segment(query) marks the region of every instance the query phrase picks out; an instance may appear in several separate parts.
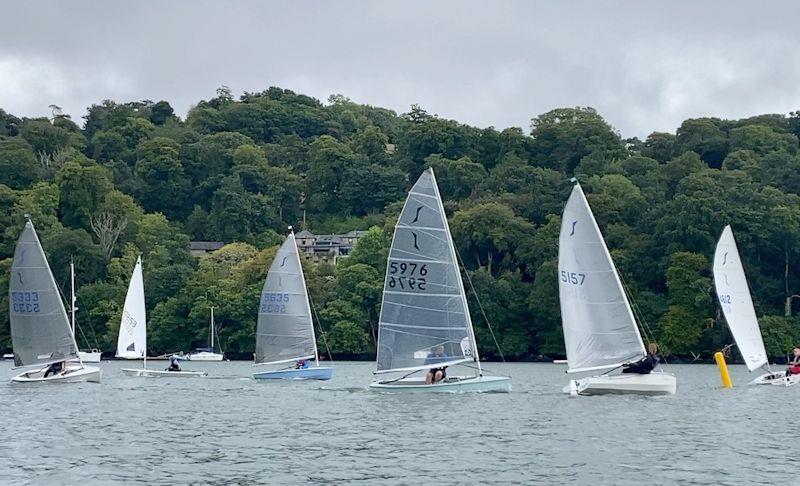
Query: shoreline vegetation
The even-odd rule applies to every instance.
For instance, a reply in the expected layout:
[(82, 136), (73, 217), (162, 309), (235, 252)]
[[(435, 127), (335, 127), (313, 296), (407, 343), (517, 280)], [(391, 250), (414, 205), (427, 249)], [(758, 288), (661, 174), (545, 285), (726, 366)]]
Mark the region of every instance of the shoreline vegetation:
[[(10, 352), (8, 288), (13, 247), (29, 213), (36, 225), (58, 285), (68, 295), (70, 259), (77, 271), (77, 340), (81, 349), (98, 348), (113, 355), (128, 278), (137, 256), (142, 255), (148, 319), (148, 347), (154, 355), (178, 349), (187, 352), (207, 344), (209, 309), (213, 305), (221, 345), (229, 357), (252, 358), (259, 295), (268, 268), (289, 226), (321, 235), (366, 230), (348, 256), (329, 264), (304, 258), (303, 265), (319, 335), (320, 355), (330, 349), (335, 359), (374, 359), (381, 291), (392, 230), (407, 190), (425, 168), (434, 167), (461, 263), (468, 275), (465, 285), (482, 359), (500, 361), (487, 319), (507, 361), (550, 361), (564, 357), (556, 265), (560, 217), (575, 176), (581, 182), (632, 301), (638, 320), (672, 362), (712, 362), (712, 354), (733, 342), (713, 292), (711, 265), (715, 242), (727, 223), (735, 232), (768, 353), (780, 364), (800, 335), (800, 113), (764, 114), (738, 120), (699, 118), (686, 120), (672, 133), (654, 132), (644, 139), (624, 138), (591, 107), (558, 108), (532, 118), (530, 128), (480, 129), (435, 116), (415, 105), (404, 115), (334, 95), (325, 102), (278, 87), (236, 97), (224, 86), (211, 99), (199, 101), (182, 120), (167, 101), (103, 102), (90, 106), (82, 122), (73, 120), (54, 104), (49, 118), (22, 118), (0, 110), (0, 350)], [(190, 241), (221, 241), (226, 246), (198, 258), (190, 254)], [(741, 362), (735, 348), (728, 361)]]

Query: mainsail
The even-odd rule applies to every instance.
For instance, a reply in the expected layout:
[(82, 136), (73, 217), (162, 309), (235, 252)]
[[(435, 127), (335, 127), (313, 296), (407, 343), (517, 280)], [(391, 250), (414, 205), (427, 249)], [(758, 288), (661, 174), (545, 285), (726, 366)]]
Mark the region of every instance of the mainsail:
[(146, 314), (141, 257), (138, 257), (129, 284), (120, 324), (116, 357), (132, 359), (146, 357)]
[(576, 183), (563, 212), (559, 244), (558, 277), (562, 322), (568, 361), (569, 372), (589, 371), (616, 367), (626, 362), (643, 358), (646, 353), (636, 322), (619, 277), (600, 231), (580, 185)]
[(69, 320), (48, 263), (32, 222), (28, 220), (16, 246), (11, 270), (9, 290), (9, 309), (12, 341), (16, 366), (26, 366), (43, 364), (78, 358), (78, 349), (70, 327)]
[(408, 371), (430, 367), (432, 362), (428, 357), (442, 347), (444, 356), (436, 358), (437, 367), (478, 359), (470, 316), (450, 231), (433, 171), (429, 167), (411, 189), (396, 225), (387, 265), (379, 325), (377, 360), (377, 372)]
[(737, 245), (730, 226), (725, 226), (715, 249), (713, 269), (715, 286), (718, 298), (728, 325), (749, 370), (753, 370), (768, 363), (768, 359), (756, 315)]
[(294, 235), (291, 232), (279, 249), (270, 267), (261, 295), (257, 324), (255, 364), (273, 364), (289, 362), (301, 359), (308, 359), (317, 357), (316, 343), (306, 285)]

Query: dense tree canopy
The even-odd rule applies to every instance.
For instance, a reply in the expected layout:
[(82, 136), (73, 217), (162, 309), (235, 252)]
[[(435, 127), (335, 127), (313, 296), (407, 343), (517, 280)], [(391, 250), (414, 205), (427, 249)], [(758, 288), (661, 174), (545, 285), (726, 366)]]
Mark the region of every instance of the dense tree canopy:
[[(369, 230), (349, 256), (335, 266), (303, 261), (316, 320), (323, 330), (319, 346), (341, 356), (370, 356), (375, 350), (385, 263), (394, 223), (408, 188), (426, 167), (434, 167), (464, 271), (473, 320), (483, 356), (499, 357), (487, 319), (506, 357), (519, 360), (563, 354), (556, 270), (560, 216), (574, 176), (579, 177), (644, 327), (671, 355), (706, 357), (732, 341), (714, 296), (710, 267), (715, 242), (725, 223), (734, 227), (769, 352), (778, 357), (800, 339), (800, 303), (800, 115), (760, 115), (741, 120), (688, 119), (673, 133), (653, 132), (643, 141), (623, 138), (591, 107), (559, 108), (532, 118), (529, 135), (520, 129), (477, 128), (432, 115), (417, 105), (401, 116), (384, 108), (357, 104), (339, 94), (323, 101), (275, 87), (236, 98), (223, 86), (212, 99), (199, 101), (182, 121), (167, 101), (101, 102), (88, 108), (82, 128), (53, 107), (54, 117), (30, 119), (0, 112), (0, 348), (10, 348), (7, 291), (12, 252), (26, 213), (33, 217), (59, 285), (66, 290), (69, 260), (78, 266), (79, 344), (113, 350), (129, 274), (138, 254), (143, 256), (152, 353), (186, 350), (205, 342), (209, 306), (214, 305), (223, 348), (246, 358), (253, 352), (257, 302), (266, 271), (289, 225), (319, 233)], [(190, 239), (221, 240), (227, 245), (212, 255), (194, 259), (189, 252)]]

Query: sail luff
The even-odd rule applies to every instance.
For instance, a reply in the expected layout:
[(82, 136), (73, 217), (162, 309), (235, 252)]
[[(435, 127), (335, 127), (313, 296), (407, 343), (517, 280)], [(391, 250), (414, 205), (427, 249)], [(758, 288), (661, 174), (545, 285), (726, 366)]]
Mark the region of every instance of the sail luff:
[(723, 229), (715, 249), (713, 269), (715, 288), (724, 316), (748, 369), (752, 371), (769, 363), (751, 295), (738, 248), (730, 226)]
[(564, 336), (570, 370), (599, 369), (628, 360), (632, 356), (642, 358), (646, 353), (638, 326), (620, 278), (593, 214), (580, 185), (576, 183), (565, 206), (559, 240), (559, 292)]
[(473, 325), (464, 287), (454, 243), (452, 237), (441, 197), (433, 168), (429, 168), (430, 173), (433, 183), (433, 188), (435, 192), (437, 204), (444, 219), (444, 226), (451, 257), (456, 267), (456, 273), (458, 285), (460, 291), (463, 310), (467, 323), (467, 327), (469, 331), (470, 343), (472, 348), (473, 358), (477, 365), (479, 375), (482, 374), (481, 367)]
[(319, 356), (315, 332), (313, 320), (313, 316), (310, 305), (310, 300), (302, 266), (302, 261), (300, 257), (296, 242), (295, 236), (292, 229), (290, 232), (290, 238), (292, 242), (292, 249), (299, 263), (299, 272), (303, 290), (307, 312), (309, 319), (311, 337), (313, 344), (314, 352), (314, 356), (317, 366), (319, 365)]

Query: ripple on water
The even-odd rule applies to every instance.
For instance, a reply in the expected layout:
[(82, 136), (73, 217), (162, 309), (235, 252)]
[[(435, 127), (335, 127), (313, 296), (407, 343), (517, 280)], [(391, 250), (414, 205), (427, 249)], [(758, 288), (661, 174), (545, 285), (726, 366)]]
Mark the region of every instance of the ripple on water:
[[(0, 403), (5, 417), (0, 422), (0, 483), (9, 484), (240, 484), (354, 483), (373, 484), (545, 483), (640, 484), (656, 478), (660, 483), (715, 484), (777, 483), (793, 478), (796, 453), (788, 448), (797, 441), (796, 427), (783, 420), (800, 396), (800, 387), (741, 387), (720, 391), (716, 369), (711, 366), (671, 366), (678, 377), (678, 395), (671, 397), (567, 397), (559, 392), (567, 380), (561, 366), (542, 364), (510, 365), (515, 390), (512, 394), (432, 395), (377, 394), (365, 388), (371, 379), (372, 363), (339, 363), (334, 381), (323, 383), (253, 382), (249, 363), (202, 363), (212, 376), (207, 379), (173, 380), (127, 378), (120, 373), (121, 363), (103, 362), (104, 382), (98, 385), (13, 386), (6, 381), (12, 374), (9, 363), (0, 364)], [(745, 384), (749, 377), (743, 367), (733, 366), (734, 381)]]

